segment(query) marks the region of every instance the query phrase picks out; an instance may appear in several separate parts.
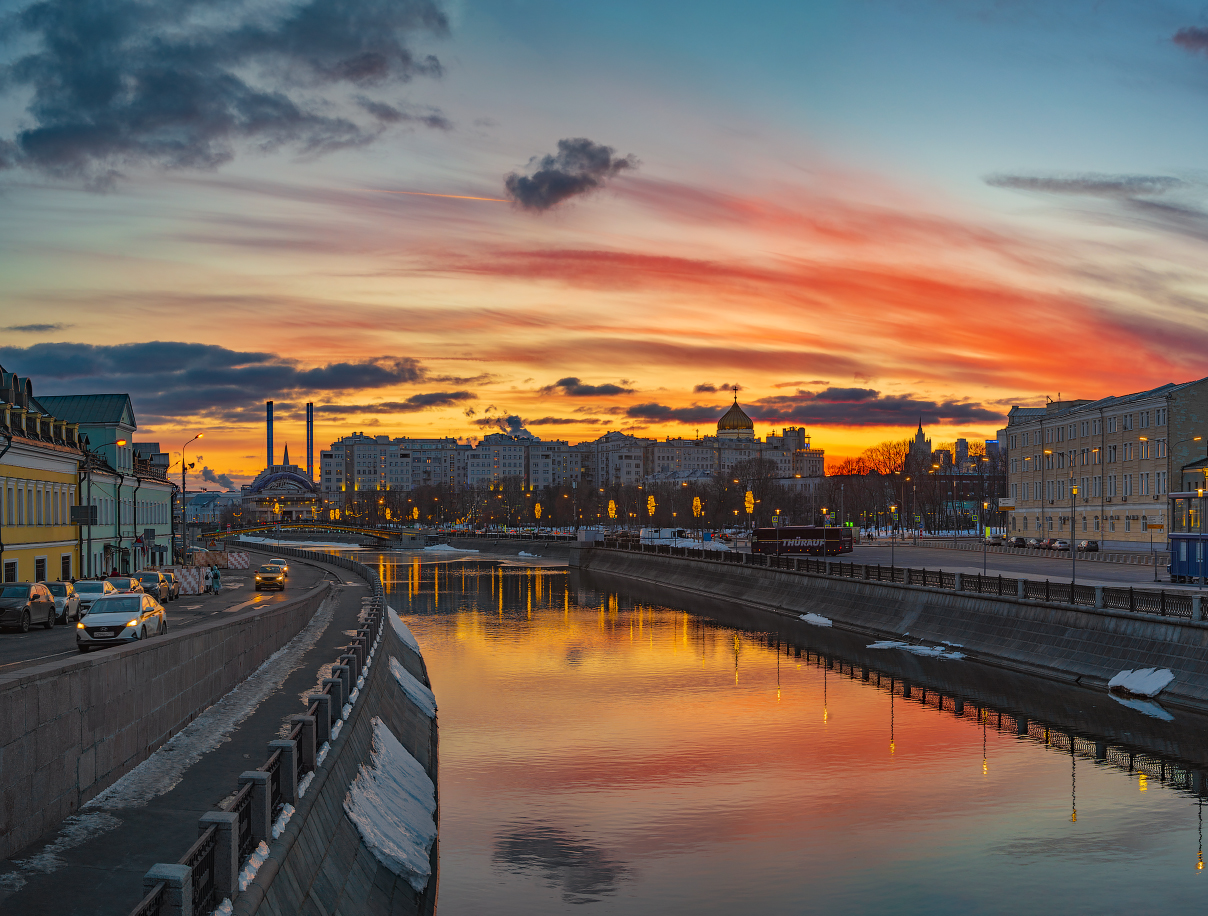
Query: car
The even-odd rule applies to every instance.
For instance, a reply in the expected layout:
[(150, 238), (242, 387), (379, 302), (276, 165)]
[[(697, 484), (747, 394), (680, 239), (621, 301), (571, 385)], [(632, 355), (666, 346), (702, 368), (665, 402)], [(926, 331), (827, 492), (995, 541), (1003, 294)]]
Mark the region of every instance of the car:
[(1038, 549), (1043, 547), (1042, 539), (1032, 537), (1027, 539), (1026, 547), (1034, 549)]
[(0, 627), (17, 629), (21, 632), (28, 632), (34, 623), (39, 623), (47, 629), (54, 627), (56, 616), (54, 599), (45, 584), (17, 583), (7, 583), (0, 587)]
[(175, 600), (179, 598), (180, 592), (180, 582), (172, 571), (165, 571), (163, 574), (169, 585), (169, 591), (168, 600)]
[(111, 576), (106, 579), (118, 592), (124, 592), (129, 593), (142, 591), (142, 586), (138, 579), (134, 577), (121, 575), (122, 576)]
[(284, 591), (286, 575), (281, 566), (266, 564), (258, 568), (255, 574), (255, 590), (260, 591), (266, 588), (275, 588)]
[(118, 592), (95, 600), (87, 613), (76, 625), (77, 647), (80, 653), (86, 653), (93, 648), (116, 644), (134, 642), (167, 632), (168, 626), (165, 609), (153, 596), (139, 593)]
[(1003, 539), (1001, 535), (988, 535), (985, 539), (985, 543), (990, 546), (1003, 546)]
[(288, 563), (285, 559), (277, 558), (271, 558), (266, 565), (270, 565), (279, 566), (282, 570), (286, 578), (288, 578), (288, 572), (289, 568)]
[(55, 602), (57, 619), (63, 623), (67, 623), (74, 619), (78, 619), (80, 613), (79, 609), (80, 599), (72, 583), (68, 582), (45, 583)]
[(77, 619), (85, 614), (93, 601), (105, 595), (113, 594), (118, 591), (111, 583), (104, 579), (97, 580), (79, 580), (73, 585), (79, 598), (79, 602)]
[(1079, 542), (1077, 550), (1084, 552), (1095, 552), (1099, 551), (1099, 543), (1095, 540), (1084, 540)]
[(1051, 546), (1051, 549), (1062, 551), (1068, 551), (1071, 547), (1070, 541), (1065, 539), (1053, 539)]
[(135, 575), (144, 593), (151, 595), (161, 602), (169, 601), (170, 593), (170, 588), (164, 574), (156, 570), (144, 570)]
[(1016, 548), (1024, 548), (1028, 546), (1028, 540), (1030, 539), (1020, 536), (1016, 536), (1011, 538), (1010, 539), (1009, 546)]

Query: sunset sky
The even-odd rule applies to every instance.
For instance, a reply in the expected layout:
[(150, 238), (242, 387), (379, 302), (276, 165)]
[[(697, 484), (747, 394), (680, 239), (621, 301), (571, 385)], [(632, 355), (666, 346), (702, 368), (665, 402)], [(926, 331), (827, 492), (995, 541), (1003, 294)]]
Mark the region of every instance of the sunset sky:
[(1208, 6), (1191, 3), (852, 0), (845, 3), (725, 3), (379, 0), (53, 0), (0, 0), (0, 365), (33, 377), (36, 394), (130, 391), (144, 438), (171, 450), (205, 429), (204, 465), (241, 481), (264, 467), (263, 400), (277, 401), (277, 442), (302, 457), (304, 402), (315, 401), (318, 447), (346, 433), (475, 437), (518, 422), (538, 436), (583, 441), (613, 428), (660, 436), (710, 432), (736, 385), (759, 434), (803, 424), (833, 459), (924, 424), (933, 440), (992, 438), (1010, 405), (1116, 394), (1207, 375), (1208, 256)]

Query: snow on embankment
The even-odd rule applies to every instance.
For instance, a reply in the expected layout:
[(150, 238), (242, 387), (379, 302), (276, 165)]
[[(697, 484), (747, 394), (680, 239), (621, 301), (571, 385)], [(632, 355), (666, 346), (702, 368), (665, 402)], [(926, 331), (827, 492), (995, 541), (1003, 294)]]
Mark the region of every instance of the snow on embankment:
[(807, 613), (798, 616), (801, 620), (812, 625), (824, 627), (832, 627), (832, 620), (823, 616), (813, 613)]
[(387, 613), (397, 637), (406, 645), (418, 654), (422, 655), (419, 645), (409, 628), (401, 619), (398, 613), (391, 607), (387, 606)]
[(447, 544), (439, 544), (437, 545), (432, 545), (422, 548), (423, 551), (428, 552), (476, 553), (481, 551), (474, 549), (453, 547)]
[(382, 865), (399, 877), (407, 879), (416, 893), (424, 891), (431, 876), (430, 851), (437, 834), (435, 786), (420, 763), (406, 750), (380, 718), (375, 716), (372, 720), (373, 729), (372, 746), (369, 763), (361, 765), (344, 801), (344, 809), (366, 845)]
[(1129, 695), (1148, 698), (1156, 696), (1174, 679), (1173, 673), (1168, 669), (1147, 668), (1143, 669), (1121, 671), (1108, 682), (1108, 690), (1118, 690)]
[(390, 668), (394, 677), (406, 695), (431, 719), (435, 716), (437, 707), (433, 692), (409, 673), (397, 659), (391, 656), (390, 661)]

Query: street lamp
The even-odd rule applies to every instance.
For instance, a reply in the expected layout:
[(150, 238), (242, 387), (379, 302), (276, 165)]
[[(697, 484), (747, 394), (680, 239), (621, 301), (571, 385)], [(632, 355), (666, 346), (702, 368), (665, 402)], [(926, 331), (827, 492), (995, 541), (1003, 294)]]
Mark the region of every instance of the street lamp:
[(895, 562), (896, 519), (897, 505), (892, 503), (889, 507), (891, 514), (891, 581), (894, 575), (893, 570)]
[(186, 470), (193, 465), (186, 463), (185, 450), (189, 444), (203, 437), (205, 433), (199, 433), (182, 445), (181, 453), (181, 482), (182, 552), (187, 548), (187, 493)]
[(1071, 490), (1071, 538), (1070, 542), (1071, 564), (1071, 594), (1070, 599), (1072, 604), (1074, 600), (1073, 588), (1076, 581), (1076, 546), (1073, 540), (1074, 516), (1076, 505), (1076, 498), (1078, 491), (1078, 486), (1071, 483), (1070, 492)]
[(988, 514), (988, 501), (984, 501), (982, 517), (983, 521), (983, 530), (982, 534), (983, 546), (983, 575), (987, 574), (987, 554), (988, 528), (985, 524), (985, 520)]

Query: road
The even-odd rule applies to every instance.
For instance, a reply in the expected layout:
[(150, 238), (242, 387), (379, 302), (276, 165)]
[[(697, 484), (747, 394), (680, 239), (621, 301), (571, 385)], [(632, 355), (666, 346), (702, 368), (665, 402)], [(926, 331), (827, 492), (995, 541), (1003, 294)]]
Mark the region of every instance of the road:
[[(254, 606), (265, 606), (282, 601), (301, 593), (319, 582), (325, 573), (319, 568), (301, 564), (291, 565), (289, 582), (284, 592), (255, 592), (254, 587), (254, 567), (269, 558), (269, 554), (251, 553), (253, 568), (246, 570), (225, 570), (222, 577), (223, 589), (219, 595), (183, 595), (178, 599), (165, 604), (170, 631), (194, 624), (218, 615), (238, 612)], [(27, 665), (65, 660), (77, 654), (74, 621), (65, 626), (59, 624), (49, 631), (37, 626), (26, 634), (10, 631), (0, 632), (0, 674), (8, 674)]]
[[(1181, 590), (1195, 587), (1169, 583), (1164, 566), (1157, 567), (1159, 582), (1154, 584), (1154, 567), (1080, 560), (1077, 564), (1077, 582), (1088, 585), (1129, 586)], [(930, 547), (915, 547), (898, 544), (893, 549), (894, 565), (968, 573), (981, 573), (983, 569), (981, 552)], [(1072, 574), (1070, 557), (1054, 558), (992, 553), (986, 555), (988, 574), (1067, 582)], [(851, 554), (841, 557), (845, 562), (890, 565), (891, 547), (888, 541), (883, 540), (874, 545), (858, 545)]]

